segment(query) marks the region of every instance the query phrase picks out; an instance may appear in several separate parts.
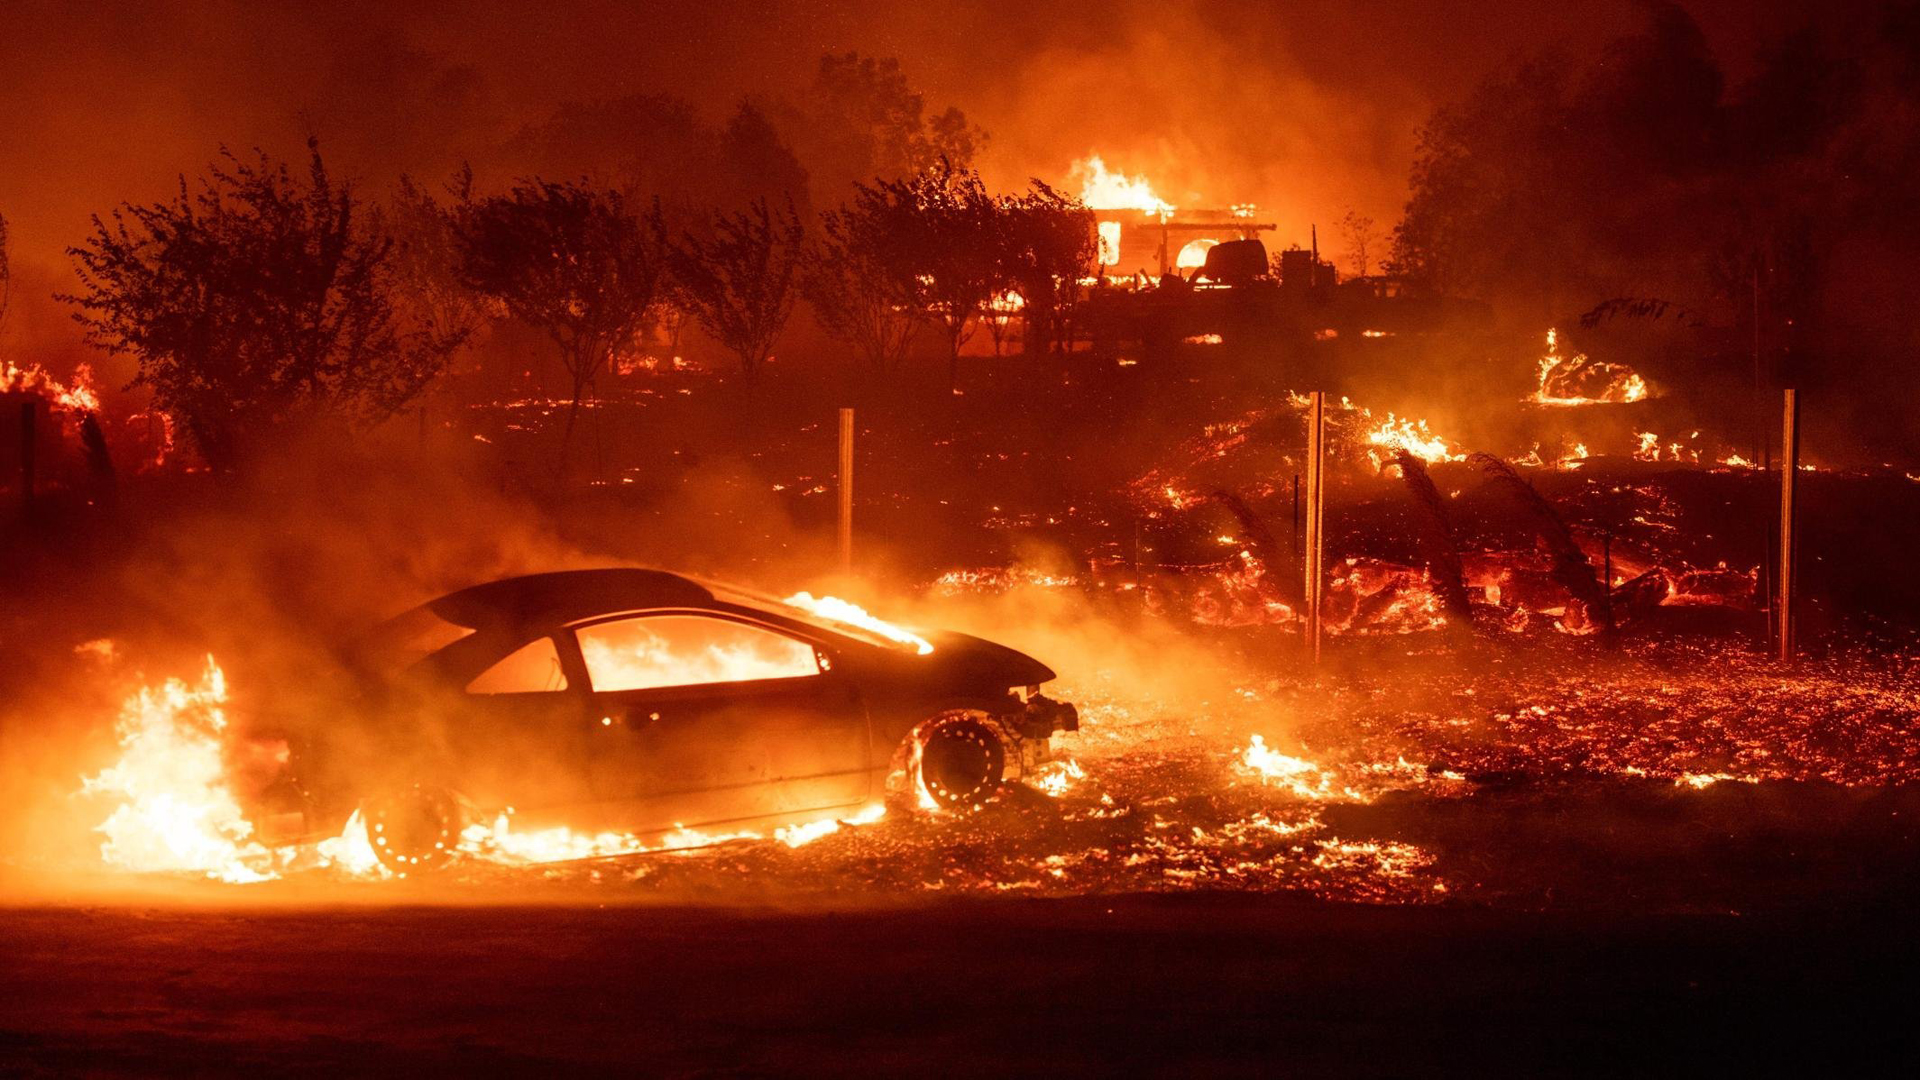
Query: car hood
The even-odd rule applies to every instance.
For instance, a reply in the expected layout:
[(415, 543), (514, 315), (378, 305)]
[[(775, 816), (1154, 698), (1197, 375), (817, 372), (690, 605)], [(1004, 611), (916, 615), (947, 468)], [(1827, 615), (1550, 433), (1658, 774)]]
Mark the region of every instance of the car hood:
[(954, 681), (1005, 688), (1037, 685), (1055, 679), (1056, 673), (1038, 660), (1017, 650), (975, 636), (949, 631), (930, 632), (925, 636), (934, 649), (921, 660)]

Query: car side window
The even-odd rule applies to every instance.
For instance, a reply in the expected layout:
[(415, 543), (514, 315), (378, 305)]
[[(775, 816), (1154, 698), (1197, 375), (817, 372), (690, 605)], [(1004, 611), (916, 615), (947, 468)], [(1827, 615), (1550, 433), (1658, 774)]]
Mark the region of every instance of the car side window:
[(821, 670), (814, 648), (808, 643), (762, 627), (699, 615), (658, 615), (620, 619), (578, 628), (577, 636), (592, 688), (602, 692), (813, 676)]
[(555, 692), (567, 689), (567, 682), (554, 641), (549, 637), (541, 637), (516, 650), (484, 671), (467, 685), (467, 692), (477, 694)]

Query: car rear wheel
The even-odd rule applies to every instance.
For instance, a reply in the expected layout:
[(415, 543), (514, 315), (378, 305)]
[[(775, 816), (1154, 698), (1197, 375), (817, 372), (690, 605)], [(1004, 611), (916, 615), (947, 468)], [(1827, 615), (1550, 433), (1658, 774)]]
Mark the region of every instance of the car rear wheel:
[(442, 868), (453, 856), (464, 821), (459, 799), (448, 789), (425, 785), (417, 785), (367, 799), (362, 806), (368, 837), (375, 855), (386, 868), (398, 874), (423, 873)]
[(961, 714), (935, 720), (918, 733), (918, 784), (920, 791), (940, 809), (976, 808), (997, 792), (1004, 778), (1005, 748), (1000, 734), (988, 723), (971, 715)]

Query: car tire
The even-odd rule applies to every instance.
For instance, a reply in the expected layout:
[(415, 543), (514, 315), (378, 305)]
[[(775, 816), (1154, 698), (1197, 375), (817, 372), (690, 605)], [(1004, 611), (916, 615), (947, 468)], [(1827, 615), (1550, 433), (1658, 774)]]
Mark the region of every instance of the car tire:
[(443, 868), (453, 857), (465, 822), (462, 804), (454, 792), (432, 785), (416, 785), (380, 794), (363, 801), (362, 810), (369, 842), (377, 859), (387, 869), (399, 875), (427, 873)]
[(941, 810), (977, 809), (998, 792), (1004, 779), (1006, 760), (1004, 737), (989, 721), (974, 713), (962, 712), (938, 717), (919, 727), (909, 738), (910, 783), (918, 788), (918, 794)]

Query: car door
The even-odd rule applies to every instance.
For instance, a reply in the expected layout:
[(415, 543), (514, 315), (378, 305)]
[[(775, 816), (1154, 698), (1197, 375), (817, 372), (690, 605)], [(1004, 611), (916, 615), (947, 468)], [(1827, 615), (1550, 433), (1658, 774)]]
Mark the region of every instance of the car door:
[(866, 713), (848, 681), (822, 666), (816, 644), (770, 626), (707, 612), (674, 611), (603, 620), (574, 627), (595, 710), (588, 750), (589, 773), (596, 798), (622, 806), (634, 829), (739, 821), (858, 804), (868, 797), (868, 730)]
[(454, 764), (454, 782), (461, 794), (490, 811), (514, 806), (529, 821), (540, 821), (593, 800), (584, 764), (588, 733), (582, 730), (589, 703), (583, 687), (570, 684), (559, 646), (570, 643), (545, 634), (512, 649), (465, 684), (461, 706), (431, 719), (425, 732)]

